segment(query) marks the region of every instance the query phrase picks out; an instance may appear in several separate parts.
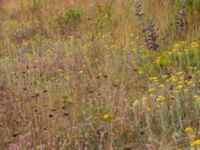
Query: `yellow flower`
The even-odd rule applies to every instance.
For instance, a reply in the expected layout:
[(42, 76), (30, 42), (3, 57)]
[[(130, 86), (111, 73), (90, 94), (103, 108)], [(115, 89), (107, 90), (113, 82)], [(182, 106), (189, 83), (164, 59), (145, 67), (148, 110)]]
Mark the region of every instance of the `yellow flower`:
[(185, 94), (186, 93), (189, 92), (189, 88), (188, 90), (187, 88), (183, 90)]
[(179, 85), (175, 88), (180, 89), (184, 88), (183, 87), (183, 85)]
[[(173, 54), (170, 50), (168, 53), (169, 57), (170, 56)], [(173, 49), (172, 51), (174, 51)]]
[(200, 96), (196, 95), (194, 97), (195, 100), (200, 101)]
[(181, 52), (177, 52), (177, 53), (178, 56), (182, 56), (183, 53)]
[(165, 85), (161, 84), (158, 86), (160, 89), (164, 88), (164, 86)]
[(196, 136), (195, 135), (191, 135), (190, 138), (191, 139), (196, 139)]
[(71, 98), (70, 97), (67, 101), (67, 103), (71, 105), (75, 103), (75, 101)]
[(149, 112), (151, 111), (150, 107), (146, 107), (146, 111)]
[(191, 81), (187, 81), (187, 85), (192, 85), (194, 83)]
[(177, 80), (176, 76), (171, 76), (170, 80), (173, 82), (176, 82)]
[(179, 48), (181, 45), (182, 44), (176, 43), (174, 46), (174, 48)]
[(200, 139), (198, 139), (194, 141), (191, 145), (192, 146), (200, 145)]
[(191, 127), (187, 127), (185, 130), (185, 132), (188, 132), (186, 133), (192, 132), (192, 128)]
[(155, 90), (155, 88), (150, 88), (147, 90), (151, 93), (153, 93)]
[(181, 44), (184, 45), (186, 44), (186, 41), (181, 41)]
[(158, 78), (156, 77), (151, 77), (150, 76), (149, 81), (152, 81), (157, 82), (158, 80)]
[(156, 100), (159, 102), (164, 101), (166, 99), (162, 96), (158, 96)]
[(191, 50), (187, 48), (186, 47), (185, 52), (189, 52)]
[(163, 80), (164, 79), (167, 78), (167, 75), (162, 75)]
[[(173, 50), (172, 48), (172, 52), (176, 53), (174, 52), (178, 51), (174, 48)], [(170, 55), (171, 52), (167, 53)]]
[(174, 94), (179, 94), (179, 90), (174, 90)]
[(159, 64), (160, 62), (161, 57), (157, 57), (155, 61), (155, 62)]
[(70, 80), (71, 76), (70, 78), (70, 75), (65, 75), (64, 78), (66, 80)]
[(103, 116), (103, 120), (106, 121), (111, 121), (111, 116), (108, 114), (104, 114)]
[(63, 106), (64, 105), (68, 104), (71, 105), (75, 103), (75, 101), (71, 98), (67, 97), (69, 96), (64, 95), (64, 97), (63, 95), (61, 99), (62, 101)]
[(191, 45), (192, 48), (199, 47), (199, 46), (198, 42), (192, 42)]

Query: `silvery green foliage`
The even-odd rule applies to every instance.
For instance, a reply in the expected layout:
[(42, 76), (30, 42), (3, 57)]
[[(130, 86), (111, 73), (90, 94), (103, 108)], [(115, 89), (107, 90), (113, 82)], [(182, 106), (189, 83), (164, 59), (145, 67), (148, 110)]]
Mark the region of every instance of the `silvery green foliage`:
[(36, 24), (35, 24), (31, 22), (19, 23), (15, 21), (9, 20), (5, 22), (4, 22), (2, 26), (3, 26), (4, 30), (3, 32), (3, 36), (10, 39), (11, 40), (19, 40), (26, 39), (26, 36), (27, 38), (30, 34), (34, 34), (37, 32), (35, 32), (37, 27)]

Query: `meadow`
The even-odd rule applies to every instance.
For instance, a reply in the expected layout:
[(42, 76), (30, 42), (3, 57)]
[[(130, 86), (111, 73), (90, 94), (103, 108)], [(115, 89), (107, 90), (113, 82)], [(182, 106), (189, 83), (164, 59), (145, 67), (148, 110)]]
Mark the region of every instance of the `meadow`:
[(194, 0), (0, 0), (0, 150), (200, 150), (200, 14), (200, 0)]

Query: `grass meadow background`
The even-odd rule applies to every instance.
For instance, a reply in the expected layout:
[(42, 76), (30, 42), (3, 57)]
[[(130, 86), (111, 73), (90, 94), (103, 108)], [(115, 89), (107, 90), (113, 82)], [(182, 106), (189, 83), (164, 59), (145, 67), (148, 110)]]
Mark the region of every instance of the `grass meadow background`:
[(0, 0), (0, 150), (7, 150), (200, 150), (200, 46), (200, 0), (194, 0)]

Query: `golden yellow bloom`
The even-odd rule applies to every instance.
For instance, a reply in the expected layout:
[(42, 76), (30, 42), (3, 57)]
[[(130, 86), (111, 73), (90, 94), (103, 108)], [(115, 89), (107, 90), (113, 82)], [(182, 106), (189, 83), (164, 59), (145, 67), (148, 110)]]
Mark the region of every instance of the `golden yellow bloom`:
[(155, 88), (150, 88), (147, 90), (151, 93), (153, 93), (155, 90)]
[(64, 78), (66, 80), (70, 80), (71, 79), (70, 75), (65, 75)]
[(174, 82), (178, 81), (177, 80), (176, 76), (171, 76), (170, 81)]
[[(169, 57), (170, 56), (173, 54), (170, 50), (168, 53)], [(173, 49), (172, 51), (174, 51)]]
[(179, 56), (182, 56), (184, 54), (181, 52), (177, 52), (178, 57)]
[(199, 46), (198, 42), (192, 42), (191, 45), (192, 48), (199, 47)]
[[(173, 50), (172, 48), (172, 52), (176, 53), (174, 52), (178, 51), (174, 48)], [(167, 53), (170, 55), (171, 52)]]
[(189, 92), (189, 88), (188, 90), (187, 88), (183, 90), (185, 94), (186, 93)]
[(146, 111), (149, 112), (150, 112), (151, 108), (150, 110), (150, 107), (146, 107)]
[(191, 50), (187, 48), (186, 47), (185, 52), (189, 52)]
[(195, 135), (191, 135), (190, 138), (191, 139), (196, 139), (196, 136)]
[(200, 96), (196, 95), (194, 97), (195, 100), (200, 101)]
[(183, 87), (183, 85), (179, 85), (175, 88), (180, 89), (184, 88)]
[(192, 81), (188, 81), (187, 84), (188, 85), (192, 85), (194, 83)]
[(107, 121), (111, 121), (111, 116), (108, 114), (104, 114), (103, 116), (103, 120)]
[(191, 145), (192, 146), (200, 145), (200, 139), (198, 139), (194, 141)]
[(167, 78), (167, 75), (162, 75), (162, 78), (165, 78), (163, 79)]
[(164, 101), (166, 99), (162, 96), (158, 96), (156, 100), (159, 102)]
[(188, 132), (186, 133), (192, 132), (192, 128), (191, 127), (187, 127), (185, 130), (185, 132)]
[(70, 97), (67, 101), (67, 103), (71, 105), (75, 103), (75, 101), (71, 98)]
[(184, 45), (186, 44), (186, 41), (181, 41), (181, 44)]
[(161, 84), (158, 86), (160, 89), (164, 88), (164, 86), (165, 85)]
[(161, 57), (157, 57), (155, 61), (155, 62), (159, 64), (160, 62)]
[(158, 80), (158, 78), (156, 77), (151, 77), (150, 76), (149, 81), (152, 81), (157, 82)]
[(174, 94), (179, 94), (179, 90), (174, 90)]
[(176, 43), (174, 46), (174, 48), (178, 48), (182, 45), (180, 43)]
[(68, 104), (69, 105), (71, 105), (75, 103), (75, 102), (72, 98), (68, 98), (70, 97), (64, 95), (64, 97), (63, 95), (61, 99), (62, 103), (63, 107), (64, 106)]

